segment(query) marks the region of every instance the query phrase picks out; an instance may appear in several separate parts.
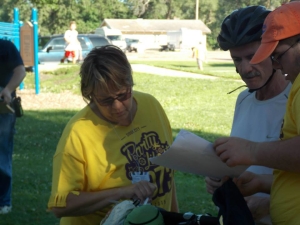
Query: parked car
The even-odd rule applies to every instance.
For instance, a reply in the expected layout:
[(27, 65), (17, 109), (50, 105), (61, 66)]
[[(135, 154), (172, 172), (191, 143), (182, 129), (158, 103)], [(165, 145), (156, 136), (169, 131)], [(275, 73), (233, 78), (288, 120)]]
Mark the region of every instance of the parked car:
[(142, 48), (142, 45), (138, 39), (134, 39), (126, 38), (125, 40), (127, 44), (127, 48), (125, 49), (129, 52), (133, 52), (131, 51), (138, 52), (139, 49)]
[[(64, 55), (64, 50), (66, 45), (63, 34), (59, 35), (52, 35), (49, 41), (40, 49), (38, 53), (39, 63), (50, 62), (60, 62)], [(103, 36), (95, 34), (78, 34), (78, 39), (81, 45), (82, 49), (82, 55), (84, 59), (88, 53), (95, 47), (109, 45), (107, 44), (112, 44), (110, 40), (107, 38)]]
[(52, 36), (50, 35), (46, 35), (48, 36), (39, 36), (38, 39), (38, 48), (39, 50), (43, 48), (45, 45), (46, 44), (48, 43)]

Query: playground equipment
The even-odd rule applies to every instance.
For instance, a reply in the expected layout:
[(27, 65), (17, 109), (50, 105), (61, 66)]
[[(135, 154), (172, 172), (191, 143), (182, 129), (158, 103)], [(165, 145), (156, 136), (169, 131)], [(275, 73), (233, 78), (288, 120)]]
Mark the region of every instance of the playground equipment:
[[(0, 22), (0, 38), (12, 41), (20, 52), (25, 66), (32, 67), (32, 71), (34, 72), (35, 76), (35, 93), (39, 95), (39, 84), (38, 61), (38, 26), (37, 9), (33, 8), (32, 13), (31, 23), (29, 21), (23, 28), (23, 22), (19, 21), (19, 12), (18, 8), (14, 8), (14, 18), (13, 23)], [(20, 90), (24, 89), (24, 84), (23, 81), (20, 85)], [(28, 24), (33, 24), (29, 26)]]

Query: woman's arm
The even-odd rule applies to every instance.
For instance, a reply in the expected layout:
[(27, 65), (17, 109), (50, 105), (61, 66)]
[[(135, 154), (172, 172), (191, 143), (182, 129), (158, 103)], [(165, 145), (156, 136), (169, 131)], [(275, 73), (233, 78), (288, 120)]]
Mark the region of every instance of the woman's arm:
[(146, 198), (151, 198), (157, 187), (153, 184), (147, 181), (140, 181), (140, 182), (124, 187), (110, 189), (97, 192), (79, 192), (79, 195), (73, 194), (74, 193), (69, 193), (66, 200), (66, 207), (54, 207), (50, 209), (58, 218), (62, 217), (73, 216), (80, 216), (89, 214), (101, 209), (113, 203), (113, 201), (117, 201), (121, 199), (128, 199), (135, 198), (140, 199), (142, 203)]

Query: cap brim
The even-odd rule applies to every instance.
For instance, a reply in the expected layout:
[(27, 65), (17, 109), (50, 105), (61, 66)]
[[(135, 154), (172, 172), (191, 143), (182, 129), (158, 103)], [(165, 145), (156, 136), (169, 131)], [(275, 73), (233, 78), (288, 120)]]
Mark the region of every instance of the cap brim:
[(269, 57), (272, 54), (279, 42), (280, 41), (273, 41), (275, 42), (261, 43), (261, 44), (252, 58), (250, 62), (250, 64), (257, 64), (263, 61)]

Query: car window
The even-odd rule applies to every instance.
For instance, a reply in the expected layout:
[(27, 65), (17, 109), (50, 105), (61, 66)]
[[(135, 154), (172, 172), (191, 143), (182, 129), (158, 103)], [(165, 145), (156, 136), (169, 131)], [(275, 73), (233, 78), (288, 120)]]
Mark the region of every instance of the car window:
[(107, 45), (110, 44), (105, 38), (101, 37), (89, 37), (94, 47)]
[(49, 40), (50, 40), (50, 36), (39, 36), (38, 39), (38, 45), (39, 49), (45, 46), (45, 43), (46, 45)]
[(65, 42), (64, 38), (55, 38), (49, 43), (50, 44), (48, 45), (53, 47), (53, 50), (58, 50), (65, 49)]
[(82, 50), (84, 50), (88, 49), (88, 47), (86, 43), (86, 42), (83, 37), (78, 37), (78, 39), (81, 45)]

